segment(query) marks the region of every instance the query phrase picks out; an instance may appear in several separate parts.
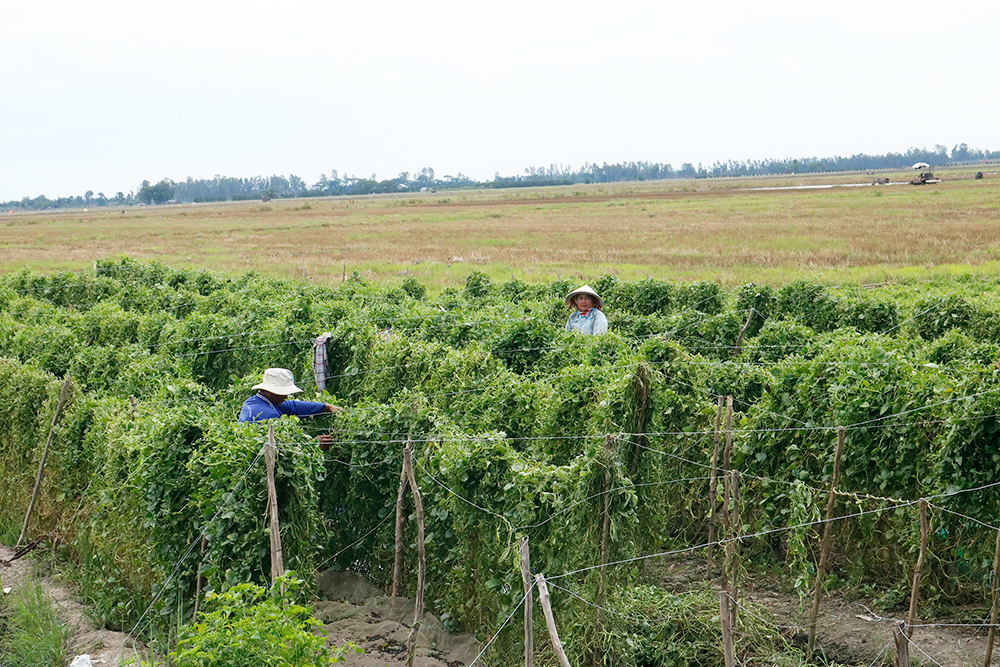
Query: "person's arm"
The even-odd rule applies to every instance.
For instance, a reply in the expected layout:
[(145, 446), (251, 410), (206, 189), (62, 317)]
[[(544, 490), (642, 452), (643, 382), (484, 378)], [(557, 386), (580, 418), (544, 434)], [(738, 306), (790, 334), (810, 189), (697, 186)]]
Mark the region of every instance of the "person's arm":
[(279, 411), (283, 414), (287, 415), (304, 416), (311, 416), (326, 412), (334, 412), (326, 408), (331, 405), (320, 402), (293, 400), (288, 399), (282, 402), (278, 407)]

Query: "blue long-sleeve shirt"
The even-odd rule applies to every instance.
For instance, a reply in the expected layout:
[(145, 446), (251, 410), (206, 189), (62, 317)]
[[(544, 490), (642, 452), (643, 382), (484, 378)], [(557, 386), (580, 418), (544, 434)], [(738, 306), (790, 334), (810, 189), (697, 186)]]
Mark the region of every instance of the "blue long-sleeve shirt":
[(259, 394), (256, 394), (247, 399), (242, 406), (238, 419), (239, 423), (254, 423), (277, 418), (283, 415), (310, 416), (324, 412), (326, 404), (320, 402), (300, 401), (287, 399), (275, 407), (271, 402)]
[(583, 334), (592, 335), (596, 335), (606, 333), (608, 328), (608, 324), (606, 316), (597, 308), (591, 308), (586, 315), (581, 315), (579, 311), (575, 311), (570, 315), (565, 328), (567, 332), (571, 332), (575, 331)]

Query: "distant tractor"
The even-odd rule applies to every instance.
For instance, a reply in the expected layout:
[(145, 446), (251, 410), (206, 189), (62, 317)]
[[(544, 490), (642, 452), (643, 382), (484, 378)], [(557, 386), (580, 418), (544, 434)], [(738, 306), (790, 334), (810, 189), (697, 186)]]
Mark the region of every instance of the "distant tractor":
[(919, 175), (909, 182), (912, 185), (919, 185), (939, 183), (940, 179), (936, 178), (930, 170), (930, 165), (925, 162), (919, 162), (910, 167), (920, 171)]

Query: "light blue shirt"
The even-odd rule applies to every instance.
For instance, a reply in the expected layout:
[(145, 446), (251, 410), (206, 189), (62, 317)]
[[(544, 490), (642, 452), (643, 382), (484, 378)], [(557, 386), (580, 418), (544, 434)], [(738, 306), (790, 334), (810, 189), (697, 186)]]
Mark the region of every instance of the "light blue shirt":
[(575, 311), (569, 318), (565, 328), (566, 332), (571, 332), (575, 331), (587, 335), (594, 335), (606, 333), (608, 328), (608, 324), (606, 316), (598, 308), (591, 308), (586, 315), (581, 315), (579, 311)]

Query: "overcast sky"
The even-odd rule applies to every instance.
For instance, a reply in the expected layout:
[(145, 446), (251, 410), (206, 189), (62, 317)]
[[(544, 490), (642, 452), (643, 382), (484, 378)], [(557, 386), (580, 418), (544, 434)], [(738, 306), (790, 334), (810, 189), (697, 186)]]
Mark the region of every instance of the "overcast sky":
[(630, 161), (706, 164), (729, 160), (887, 153), (940, 145), (1000, 150), (1000, 87), (996, 71), (1000, 2), (955, 0), (797, 1), (764, 0), (571, 2), (540, 0), (418, 2), (391, 0), (369, 2), (177, 0), (153, 3), (130, 0), (36, 0), (6, 3), (0, 11), (0, 200), (134, 191), (143, 180), (296, 174), (310, 184), (332, 171), (382, 179), (432, 166), (437, 176), (462, 174), (478, 180), (522, 173), (525, 167)]

